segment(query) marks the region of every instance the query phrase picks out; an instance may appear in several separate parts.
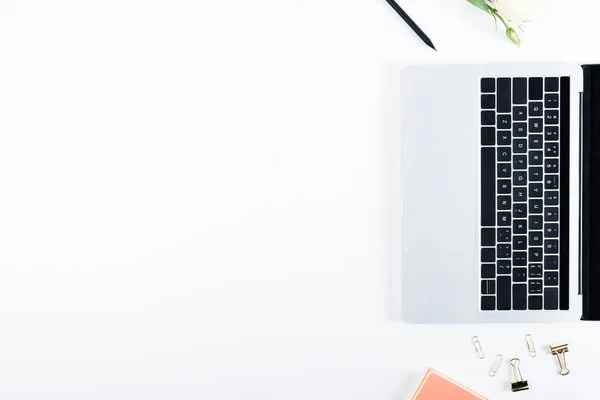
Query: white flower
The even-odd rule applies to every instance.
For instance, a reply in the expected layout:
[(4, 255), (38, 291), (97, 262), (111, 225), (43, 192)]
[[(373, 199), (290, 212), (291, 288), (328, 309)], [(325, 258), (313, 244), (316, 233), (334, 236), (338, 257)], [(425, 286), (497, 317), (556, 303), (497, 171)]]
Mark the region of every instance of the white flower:
[(539, 6), (539, 2), (534, 0), (493, 0), (489, 2), (493, 8), (497, 9), (499, 13), (511, 21), (516, 25), (521, 24), (522, 22), (531, 20), (536, 8)]
[(497, 25), (499, 21), (503, 24), (506, 30), (506, 34), (509, 39), (519, 47), (521, 43), (517, 30), (523, 31), (526, 22), (530, 20), (535, 4), (538, 0), (467, 0), (472, 4), (492, 15)]

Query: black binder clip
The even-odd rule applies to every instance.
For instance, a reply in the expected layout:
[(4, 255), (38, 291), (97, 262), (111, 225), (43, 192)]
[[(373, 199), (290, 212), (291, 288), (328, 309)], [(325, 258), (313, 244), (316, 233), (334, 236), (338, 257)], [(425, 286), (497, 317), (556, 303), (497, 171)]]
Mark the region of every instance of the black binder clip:
[(511, 383), (511, 388), (512, 392), (516, 392), (520, 391), (529, 390), (529, 386), (527, 381), (523, 380), (520, 370), (519, 366), (521, 361), (517, 358), (510, 359), (510, 361), (513, 371), (514, 382)]

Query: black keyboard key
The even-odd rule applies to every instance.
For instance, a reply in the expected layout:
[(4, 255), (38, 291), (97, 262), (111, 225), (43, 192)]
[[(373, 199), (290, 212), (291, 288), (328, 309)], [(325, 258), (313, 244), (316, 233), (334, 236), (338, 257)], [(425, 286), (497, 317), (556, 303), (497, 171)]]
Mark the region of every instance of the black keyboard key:
[(514, 139), (513, 142), (513, 153), (519, 153), (524, 154), (522, 153), (527, 153), (527, 139)]
[(534, 296), (529, 296), (528, 305), (528, 309), (531, 310), (542, 310), (543, 301), (543, 297), (539, 295), (532, 295)]
[(558, 288), (545, 288), (544, 291), (544, 309), (547, 310), (558, 310)]
[(498, 112), (507, 113), (511, 111), (512, 102), (511, 79), (509, 78), (497, 78), (497, 108)]
[(540, 247), (529, 247), (528, 252), (529, 262), (542, 262), (543, 260), (543, 249)]
[(525, 235), (517, 235), (513, 237), (513, 249), (516, 250), (526, 250), (527, 248), (527, 236)]
[(550, 174), (559, 172), (559, 160), (550, 158), (545, 160), (545, 173)]
[(496, 106), (496, 99), (495, 95), (491, 94), (482, 94), (481, 97), (481, 108), (484, 109), (488, 109), (495, 110)]
[(495, 146), (496, 132), (494, 127), (482, 127), (481, 130), (481, 144), (484, 146)]
[(543, 269), (541, 264), (530, 264), (529, 267), (529, 278), (542, 278), (543, 274)]
[(512, 265), (516, 267), (521, 266), (527, 266), (527, 252), (521, 251), (514, 251), (513, 254)]
[(481, 92), (484, 93), (494, 93), (496, 90), (496, 86), (495, 79), (493, 78), (482, 78), (481, 81)]
[(513, 284), (513, 310), (527, 310), (527, 284)]
[(527, 200), (527, 188), (525, 187), (515, 187), (513, 190), (513, 198), (514, 202), (526, 202)]
[(526, 186), (528, 181), (527, 178), (527, 171), (526, 171), (518, 170), (520, 171), (515, 171), (513, 174), (513, 182), (514, 186)]
[(505, 275), (509, 274), (509, 276), (512, 272), (511, 261), (510, 259), (504, 259), (502, 260), (498, 260), (497, 263), (497, 274), (500, 275)]
[(488, 311), (495, 310), (496, 306), (496, 304), (495, 306), (496, 300), (495, 296), (482, 296), (481, 299), (481, 310), (486, 311)]
[(546, 207), (544, 210), (544, 221), (547, 222), (558, 222), (559, 220), (559, 211), (558, 207)]
[(558, 189), (559, 185), (559, 176), (557, 175), (546, 175), (545, 178), (545, 189), (547, 190)]
[(529, 230), (542, 230), (543, 228), (543, 216), (541, 215), (532, 215), (530, 216), (529, 217)]
[(502, 162), (511, 161), (511, 148), (509, 147), (497, 147), (497, 156), (498, 162)]
[(481, 231), (481, 246), (495, 246), (496, 244), (496, 229), (494, 228), (482, 228)]
[(527, 207), (526, 203), (515, 203), (513, 206), (513, 218), (526, 218), (527, 216)]
[(557, 125), (559, 122), (559, 110), (554, 110), (550, 109), (552, 110), (546, 110), (545, 113), (545, 121), (546, 125)]
[(511, 276), (498, 276), (497, 281), (497, 310), (510, 310), (511, 308)]
[(497, 174), (498, 178), (511, 178), (512, 174), (511, 175), (512, 168), (512, 164), (510, 163), (498, 163), (497, 166)]
[(543, 98), (543, 79), (541, 78), (529, 78), (529, 100), (542, 100)]
[(500, 146), (510, 146), (512, 142), (512, 134), (510, 130), (505, 130), (501, 131), (497, 131), (497, 145)]
[(559, 144), (557, 143), (546, 143), (545, 146), (545, 157), (549, 158), (550, 157), (558, 157), (559, 149)]
[(544, 202), (546, 206), (554, 205), (558, 205), (559, 203), (559, 198), (558, 191), (545, 191), (544, 196)]
[(496, 180), (495, 176), (496, 154), (495, 149), (491, 147), (481, 148), (481, 226), (496, 226), (496, 206), (495, 202), (496, 198)]
[[(534, 133), (539, 133), (543, 132), (543, 119), (541, 118), (530, 118), (529, 121), (529, 132)], [(482, 122), (483, 120), (483, 114), (482, 116)]]
[(498, 210), (507, 211), (507, 210), (511, 210), (511, 196), (498, 196), (497, 203)]
[(544, 226), (544, 236), (547, 238), (558, 238), (559, 236), (559, 227), (558, 223), (546, 223)]
[(513, 78), (513, 104), (527, 104), (527, 78)]
[(529, 180), (533, 182), (542, 182), (543, 180), (543, 168), (541, 167), (530, 167), (529, 170), (529, 176), (530, 176)]
[(542, 246), (543, 244), (543, 234), (540, 230), (535, 232), (529, 232), (528, 237), (530, 246)]
[(527, 232), (527, 220), (525, 219), (517, 219), (513, 221), (513, 234), (515, 235), (519, 235), (526, 234)]
[(496, 124), (496, 115), (494, 111), (490, 111), (489, 110), (485, 111), (481, 111), (481, 125), (488, 125), (495, 126)]
[(545, 78), (545, 91), (548, 92), (558, 92), (559, 90), (559, 79), (556, 77), (549, 77)]
[(533, 150), (529, 152), (529, 164), (532, 165), (543, 165), (543, 152), (541, 151), (533, 151)]
[(557, 239), (546, 239), (544, 242), (544, 252), (547, 254), (558, 254), (559, 250), (559, 246), (558, 241)]
[(544, 270), (558, 270), (559, 268), (559, 260), (558, 256), (554, 255), (546, 255), (544, 259)]
[(497, 192), (500, 194), (510, 194), (512, 188), (510, 179), (499, 179), (498, 181), (497, 188)]
[(528, 284), (529, 294), (541, 294), (543, 291), (543, 281), (540, 279), (533, 279), (528, 281)]
[(529, 116), (534, 117), (541, 117), (543, 114), (543, 106), (542, 102), (530, 102), (529, 105)]
[(559, 98), (558, 94), (550, 93), (545, 95), (545, 108), (551, 109), (560, 107), (559, 106)]
[(494, 279), (496, 276), (496, 265), (494, 264), (482, 264), (481, 269), (481, 277), (485, 279)]
[(532, 214), (541, 214), (544, 212), (542, 199), (530, 199), (529, 202), (529, 213)]
[(513, 120), (516, 121), (526, 121), (527, 119), (527, 107), (525, 106), (517, 106), (513, 107)]
[(493, 248), (482, 248), (481, 251), (481, 262), (484, 263), (492, 263), (496, 261), (496, 252), (495, 248), (491, 247)]
[(509, 212), (499, 212), (497, 213), (498, 221), (498, 226), (510, 226), (511, 224), (511, 213)]
[(558, 286), (558, 272), (553, 271), (549, 271), (544, 273), (544, 285), (547, 286)]
[(528, 123), (524, 122), (513, 123), (513, 136), (516, 137), (527, 137), (527, 124)]
[(558, 133), (559, 131), (559, 127), (557, 126), (546, 126), (545, 129), (545, 140), (548, 141), (558, 141), (559, 139)]
[(510, 243), (508, 244), (498, 244), (497, 247), (497, 258), (500, 259), (506, 259), (510, 258), (512, 254), (511, 249), (511, 245)]
[(502, 242), (510, 242), (512, 236), (511, 232), (511, 228), (498, 228), (497, 231), (497, 242), (501, 243)]
[(532, 150), (543, 149), (543, 135), (537, 135), (533, 134), (529, 136), (529, 149)]
[(497, 128), (500, 129), (510, 129), (511, 127), (512, 122), (512, 118), (510, 114), (498, 114), (497, 117)]
[(527, 169), (527, 155), (515, 155), (513, 158), (513, 169), (518, 170), (523, 170)]
[(481, 294), (486, 295), (494, 295), (496, 291), (496, 287), (495, 282), (494, 280), (482, 280), (481, 283)]
[(543, 184), (541, 183), (531, 183), (529, 186), (529, 196), (532, 198), (539, 198), (543, 197), (544, 194), (543, 189)]

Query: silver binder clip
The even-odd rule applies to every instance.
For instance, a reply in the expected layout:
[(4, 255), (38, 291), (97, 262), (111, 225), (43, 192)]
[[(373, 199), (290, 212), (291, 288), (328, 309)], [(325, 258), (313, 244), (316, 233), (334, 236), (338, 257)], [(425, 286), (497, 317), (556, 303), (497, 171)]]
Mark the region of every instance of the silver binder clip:
[(514, 380), (511, 384), (511, 391), (514, 392), (529, 390), (528, 382), (524, 380), (521, 374), (520, 369), (520, 361), (518, 358), (510, 359), (510, 363), (513, 369), (513, 374)]
[(496, 357), (494, 362), (489, 372), (489, 376), (491, 377), (495, 377), (502, 363), (503, 357), (500, 353)]
[(476, 354), (479, 359), (484, 359), (485, 357), (484, 351), (483, 351), (481, 343), (478, 337), (477, 336), (473, 336), (472, 340), (476, 353)]
[(566, 358), (565, 353), (569, 352), (567, 343), (566, 344), (558, 345), (550, 346), (551, 353), (557, 357), (559, 365), (559, 373), (564, 376), (570, 374), (570, 370), (567, 367), (566, 362)]
[(529, 355), (532, 357), (536, 357), (537, 353), (536, 352), (535, 345), (533, 340), (531, 334), (527, 334), (525, 338), (526, 338), (526, 342), (528, 347)]

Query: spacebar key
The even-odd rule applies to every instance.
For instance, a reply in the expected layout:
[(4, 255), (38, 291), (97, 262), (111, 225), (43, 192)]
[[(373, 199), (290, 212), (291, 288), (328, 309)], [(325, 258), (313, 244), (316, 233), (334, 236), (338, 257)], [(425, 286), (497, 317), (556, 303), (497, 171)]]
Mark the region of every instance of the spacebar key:
[(496, 165), (496, 156), (494, 147), (482, 147), (481, 150), (481, 226), (495, 226), (496, 222), (496, 197), (495, 193), (496, 187), (496, 179), (495, 175)]
[(511, 276), (498, 276), (497, 281), (497, 310), (511, 310)]

